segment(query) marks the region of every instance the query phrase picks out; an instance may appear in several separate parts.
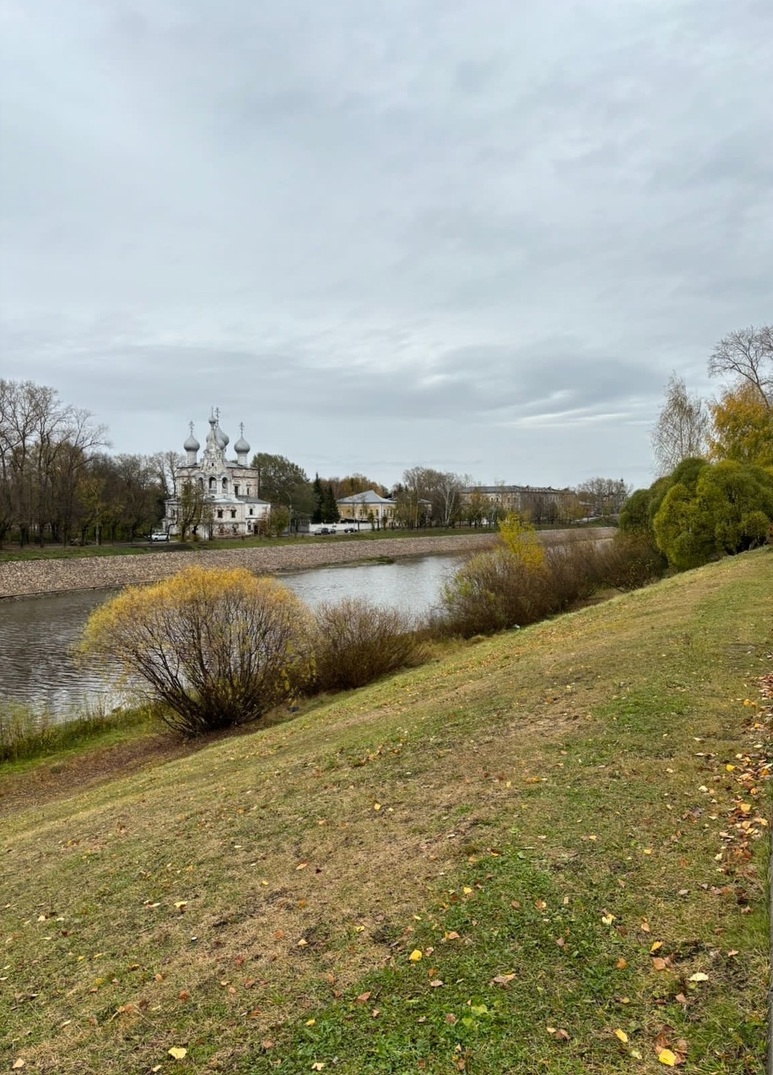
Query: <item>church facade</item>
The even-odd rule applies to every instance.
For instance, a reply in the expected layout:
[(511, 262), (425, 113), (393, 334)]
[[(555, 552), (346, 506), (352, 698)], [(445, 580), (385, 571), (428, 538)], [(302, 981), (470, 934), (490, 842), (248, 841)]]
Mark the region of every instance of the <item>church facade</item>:
[(192, 421), (189, 435), (183, 446), (187, 460), (178, 469), (175, 495), (166, 501), (163, 528), (171, 535), (179, 535), (184, 527), (204, 539), (247, 536), (261, 531), (261, 521), (266, 521), (270, 513), (270, 504), (259, 497), (259, 471), (248, 464), (249, 444), (245, 439), (242, 424), (239, 438), (234, 445), (235, 459), (227, 459), (226, 452), (230, 439), (220, 427), (219, 411), (212, 411), (209, 420), (209, 430), (203, 452), (195, 435)]

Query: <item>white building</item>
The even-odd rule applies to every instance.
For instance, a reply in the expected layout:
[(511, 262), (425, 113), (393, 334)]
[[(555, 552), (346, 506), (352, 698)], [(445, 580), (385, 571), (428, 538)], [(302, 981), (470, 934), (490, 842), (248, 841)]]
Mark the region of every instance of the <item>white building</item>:
[(195, 531), (200, 538), (236, 537), (259, 532), (261, 520), (266, 520), (270, 512), (270, 504), (259, 498), (259, 472), (247, 463), (250, 446), (244, 438), (242, 425), (240, 429), (241, 436), (234, 446), (236, 458), (228, 461), (225, 454), (230, 438), (220, 429), (218, 412), (213, 412), (209, 419), (209, 429), (204, 450), (199, 459), (200, 445), (194, 434), (192, 421), (189, 435), (183, 446), (186, 454), (186, 462), (178, 470), (176, 495), (166, 501), (165, 517), (162, 526), (172, 535), (179, 534), (185, 487), (195, 491), (203, 507)]

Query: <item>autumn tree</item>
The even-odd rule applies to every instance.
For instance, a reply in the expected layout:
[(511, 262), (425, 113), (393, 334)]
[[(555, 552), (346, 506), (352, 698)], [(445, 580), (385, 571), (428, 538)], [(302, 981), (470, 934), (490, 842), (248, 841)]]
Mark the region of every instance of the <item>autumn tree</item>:
[(193, 567), (152, 586), (129, 588), (93, 612), (86, 625), (82, 641), (82, 653), (114, 662), (135, 681), (139, 678), (149, 699), (161, 704), (161, 716), (172, 729), (186, 737), (257, 720), (269, 710), (294, 695), (311, 677), (313, 670), (313, 633), (311, 615), (296, 596), (273, 579), (256, 577), (244, 569), (208, 569)]
[(710, 403), (712, 426), (709, 436), (709, 455), (714, 460), (730, 459), (743, 463), (765, 466), (773, 466), (773, 409), (765, 402), (757, 388), (747, 381), (732, 390), (725, 390), (719, 400)]
[(669, 474), (685, 458), (702, 456), (705, 451), (709, 417), (705, 403), (697, 394), (690, 395), (683, 379), (672, 374), (667, 387), (665, 400), (652, 434), (652, 445), (659, 475)]
[(332, 487), (334, 496), (337, 501), (369, 490), (373, 490), (382, 496), (387, 497), (387, 490), (382, 484), (360, 473), (356, 472), (341, 478), (337, 477), (328, 478), (328, 482)]

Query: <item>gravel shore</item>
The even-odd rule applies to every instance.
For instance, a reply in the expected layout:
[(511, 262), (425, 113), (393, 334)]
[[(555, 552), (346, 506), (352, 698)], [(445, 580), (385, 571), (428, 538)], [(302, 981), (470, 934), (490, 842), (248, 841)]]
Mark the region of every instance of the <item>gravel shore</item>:
[[(10, 562), (0, 564), (0, 599), (82, 590), (107, 588), (155, 582), (193, 564), (223, 567), (243, 566), (256, 573), (266, 574), (365, 561), (382, 557), (391, 559), (442, 554), (449, 555), (471, 553), (491, 546), (495, 538), (489, 532), (482, 534), (462, 534), (453, 536), (379, 539), (364, 541), (331, 540), (323, 543), (300, 541), (296, 544), (266, 548), (254, 547), (219, 550), (149, 552), (143, 555)], [(596, 539), (610, 536), (614, 531), (598, 530), (589, 531), (544, 531), (539, 536), (547, 544), (565, 543), (569, 540)]]

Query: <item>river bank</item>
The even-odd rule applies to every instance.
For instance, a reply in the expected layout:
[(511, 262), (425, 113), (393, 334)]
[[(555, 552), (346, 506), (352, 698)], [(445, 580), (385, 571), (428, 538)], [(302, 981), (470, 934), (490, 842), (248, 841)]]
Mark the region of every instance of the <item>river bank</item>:
[[(270, 574), (343, 564), (350, 564), (383, 557), (392, 560), (398, 558), (472, 553), (490, 547), (495, 538), (489, 531), (483, 534), (462, 534), (442, 537), (390, 538), (362, 541), (334, 539), (322, 542), (300, 541), (296, 544), (270, 547), (237, 547), (225, 550), (200, 549), (176, 552), (166, 550), (141, 556), (123, 556), (60, 560), (11, 561), (0, 565), (0, 599), (22, 597), (153, 583), (171, 575), (194, 563), (222, 567), (244, 567), (254, 572)], [(596, 529), (591, 531), (544, 531), (539, 536), (546, 544), (558, 544), (573, 540), (594, 540), (611, 536), (613, 530)]]
[(433, 662), (360, 690), (318, 700), (288, 721), (189, 746), (134, 741), (115, 754), (57, 756), (4, 780), (5, 951), (0, 1013), (11, 1066), (64, 1075), (133, 1075), (173, 1063), (178, 1072), (228, 1071), (231, 1075), (335, 1069), (341, 1075), (405, 1070), (427, 1057), (427, 1072), (460, 1067), (477, 1072), (591, 1070), (601, 1075), (682, 1064), (691, 1072), (761, 1073), (768, 989), (767, 830), (763, 809), (770, 713), (757, 681), (770, 668), (773, 557), (762, 549), (679, 575), (602, 605), (441, 653)]

